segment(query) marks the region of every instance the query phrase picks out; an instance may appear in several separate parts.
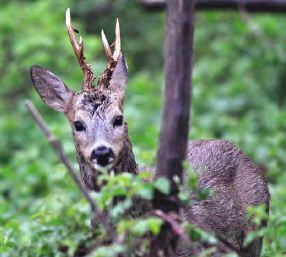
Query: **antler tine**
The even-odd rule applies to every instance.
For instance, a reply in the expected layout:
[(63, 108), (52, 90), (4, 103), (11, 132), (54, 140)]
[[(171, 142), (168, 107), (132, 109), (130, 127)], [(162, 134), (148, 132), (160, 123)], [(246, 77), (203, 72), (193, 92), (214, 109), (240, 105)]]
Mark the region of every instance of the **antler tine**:
[(118, 61), (121, 50), (121, 45), (120, 28), (119, 20), (117, 17), (116, 21), (115, 34), (114, 51), (113, 56), (114, 61)]
[(108, 60), (108, 64), (112, 63), (112, 58), (113, 60), (112, 53), (112, 52), (106, 37), (104, 31), (102, 30), (101, 32), (102, 40), (105, 52), (106, 55)]
[(66, 25), (68, 32), (71, 44), (77, 57), (80, 64), (81, 64), (81, 60), (80, 60), (83, 56), (83, 42), (82, 37), (80, 37), (80, 41), (79, 45), (75, 37), (74, 30), (71, 24), (70, 9), (68, 8), (66, 12)]
[[(110, 46), (107, 40), (103, 30), (101, 32), (102, 40), (106, 55), (108, 60), (108, 64), (103, 74), (100, 78), (98, 82), (98, 84), (103, 86), (104, 87), (108, 87), (109, 82), (112, 74), (118, 62), (121, 51), (121, 50), (120, 27), (118, 17), (116, 21), (115, 32), (115, 39), (114, 43)], [(111, 47), (114, 47), (113, 55), (112, 53)]]
[(82, 89), (93, 89), (93, 85), (92, 84), (94, 77), (93, 78), (93, 73), (91, 69), (89, 64), (86, 62), (86, 58), (84, 57), (83, 48), (84, 50), (83, 40), (81, 36), (80, 35), (79, 43), (77, 42), (74, 31), (74, 28), (72, 27), (70, 13), (70, 9), (68, 8), (66, 12), (66, 25), (70, 40), (72, 46), (76, 55), (79, 64), (83, 72), (84, 77), (82, 85)]

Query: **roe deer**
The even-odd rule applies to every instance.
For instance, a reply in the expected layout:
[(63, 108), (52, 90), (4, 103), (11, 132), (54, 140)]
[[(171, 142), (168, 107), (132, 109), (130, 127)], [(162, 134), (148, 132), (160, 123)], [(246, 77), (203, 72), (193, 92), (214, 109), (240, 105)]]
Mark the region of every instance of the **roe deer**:
[[(82, 179), (87, 188), (91, 190), (99, 190), (100, 186), (97, 181), (97, 176), (100, 169), (114, 170), (114, 172), (130, 172), (137, 175), (138, 169), (132, 150), (132, 146), (128, 136), (127, 124), (123, 117), (123, 107), (124, 93), (127, 81), (127, 67), (121, 49), (119, 24), (117, 19), (115, 33), (114, 51), (112, 51), (102, 30), (102, 39), (106, 55), (108, 60), (108, 64), (103, 74), (98, 80), (97, 87), (93, 86), (94, 78), (93, 73), (84, 56), (82, 37), (77, 43), (71, 23), (69, 8), (66, 13), (66, 23), (71, 43), (83, 73), (82, 90), (76, 93), (70, 90), (61, 79), (52, 73), (38, 66), (31, 67), (31, 78), (36, 89), (43, 101), (54, 110), (64, 112), (71, 126), (77, 155), (77, 160), (80, 168)], [(210, 188), (215, 193), (206, 200), (193, 200), (192, 207), (182, 208), (181, 212), (190, 222), (207, 231), (213, 231), (219, 239), (218, 249), (212, 256), (219, 256), (234, 249), (243, 257), (253, 257), (260, 256), (262, 245), (262, 238), (256, 239), (247, 247), (243, 247), (243, 242), (248, 233), (255, 229), (255, 225), (246, 218), (247, 207), (264, 204), (267, 211), (269, 207), (269, 194), (267, 184), (259, 167), (254, 164), (249, 158), (231, 143), (221, 140), (198, 140), (189, 144), (187, 159), (199, 176), (199, 187), (204, 188)], [(178, 256), (190, 256), (183, 247), (178, 246)], [(206, 246), (202, 245), (198, 247), (200, 251)]]

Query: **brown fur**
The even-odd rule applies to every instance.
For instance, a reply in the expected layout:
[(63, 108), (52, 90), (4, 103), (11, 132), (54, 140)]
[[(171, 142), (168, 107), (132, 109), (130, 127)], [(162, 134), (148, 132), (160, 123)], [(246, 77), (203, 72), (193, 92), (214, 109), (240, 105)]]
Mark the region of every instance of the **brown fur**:
[[(247, 247), (243, 247), (243, 241), (249, 232), (254, 230), (255, 226), (251, 221), (246, 218), (247, 208), (251, 206), (265, 205), (268, 213), (270, 196), (267, 185), (262, 172), (260, 168), (256, 165), (242, 152), (230, 142), (222, 140), (200, 140), (189, 143), (187, 158), (194, 170), (199, 176), (199, 187), (213, 190), (213, 195), (206, 200), (201, 201), (194, 199), (191, 209), (186, 208), (182, 210), (182, 214), (192, 223), (205, 230), (214, 232), (223, 241), (230, 245), (240, 253), (240, 256), (247, 257), (255, 257), (260, 255), (262, 244), (262, 238), (256, 240)], [(231, 249), (225, 244), (220, 242), (216, 256), (221, 256), (222, 253), (228, 253)]]

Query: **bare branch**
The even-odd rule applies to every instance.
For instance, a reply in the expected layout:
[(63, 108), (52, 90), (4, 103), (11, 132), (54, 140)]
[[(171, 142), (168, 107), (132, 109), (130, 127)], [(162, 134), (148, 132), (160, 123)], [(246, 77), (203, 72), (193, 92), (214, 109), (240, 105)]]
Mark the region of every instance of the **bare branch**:
[[(238, 10), (239, 6), (243, 4), (248, 12), (266, 12), (281, 13), (286, 12), (286, 0), (198, 0), (195, 6), (196, 10)], [(139, 0), (140, 4), (145, 8), (149, 10), (162, 10), (166, 5), (166, 0)]]
[(25, 105), (27, 109), (37, 124), (41, 129), (44, 133), (54, 150), (61, 162), (65, 165), (73, 180), (88, 202), (96, 218), (98, 219), (105, 229), (110, 239), (115, 240), (115, 236), (114, 232), (112, 228), (108, 222), (106, 215), (102, 212), (98, 210), (98, 209), (86, 188), (84, 186), (81, 181), (78, 177), (75, 170), (72, 165), (70, 161), (66, 155), (59, 140), (52, 134), (45, 122), (43, 118), (39, 112), (30, 100), (26, 100)]
[(171, 225), (172, 230), (175, 235), (179, 236), (189, 244), (191, 245), (191, 242), (189, 238), (186, 234), (184, 230), (178, 221), (178, 215), (175, 214), (165, 213), (163, 211), (159, 210), (154, 210), (154, 214), (159, 217), (163, 220)]
[[(155, 210), (151, 212), (151, 213), (159, 217), (171, 226), (172, 232), (173, 230), (174, 235), (178, 236), (184, 240), (188, 245), (191, 249), (193, 253), (196, 257), (200, 255), (200, 251), (195, 247), (195, 243), (190, 239), (181, 225), (180, 222), (178, 215), (177, 215), (173, 213), (167, 213), (163, 212), (160, 210)], [(216, 235), (216, 238), (232, 251), (236, 253), (240, 256), (243, 254), (240, 250), (225, 239), (221, 237), (218, 235)], [(216, 244), (216, 247), (220, 248), (220, 244)]]
[(174, 235), (178, 236), (183, 239), (191, 250), (193, 255), (196, 256), (200, 256), (200, 252), (198, 248), (196, 247), (195, 242), (191, 241), (191, 240), (181, 225), (179, 220), (178, 219), (178, 215), (175, 214), (171, 214), (163, 212), (160, 210), (155, 210), (151, 213), (159, 217), (168, 224), (169, 224), (171, 228)]

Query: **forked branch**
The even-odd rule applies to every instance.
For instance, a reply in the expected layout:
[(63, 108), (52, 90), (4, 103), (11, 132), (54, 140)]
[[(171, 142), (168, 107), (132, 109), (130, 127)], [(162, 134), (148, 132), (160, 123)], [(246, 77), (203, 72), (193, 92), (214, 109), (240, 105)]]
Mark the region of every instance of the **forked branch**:
[(94, 77), (90, 66), (86, 61), (86, 59), (84, 55), (84, 46), (82, 37), (80, 36), (79, 42), (77, 42), (74, 31), (74, 28), (72, 27), (70, 13), (70, 9), (68, 8), (66, 12), (66, 25), (70, 40), (71, 44), (73, 48), (79, 64), (83, 72), (83, 76), (84, 76), (82, 84), (82, 89), (92, 90), (94, 89), (93, 84)]

